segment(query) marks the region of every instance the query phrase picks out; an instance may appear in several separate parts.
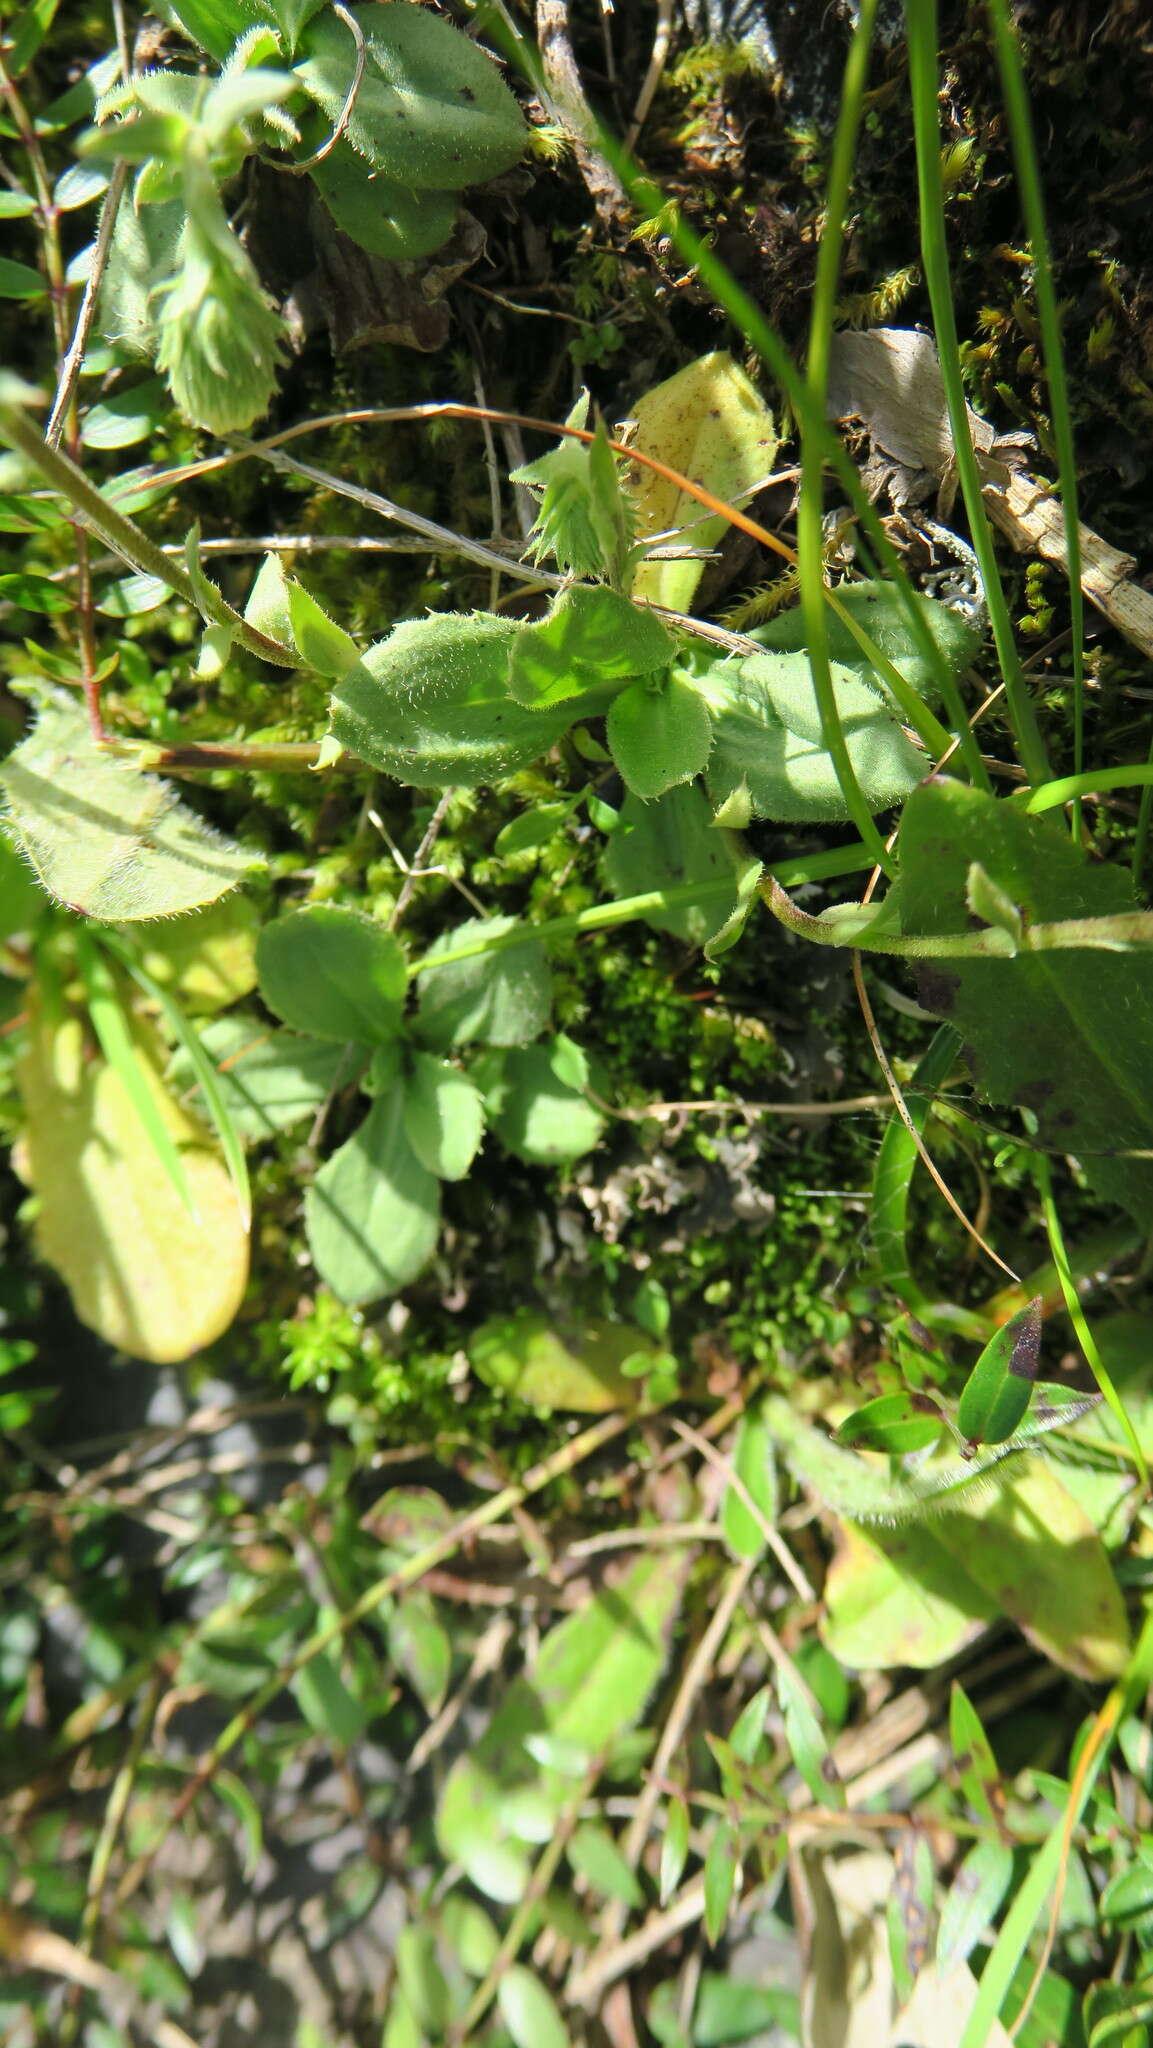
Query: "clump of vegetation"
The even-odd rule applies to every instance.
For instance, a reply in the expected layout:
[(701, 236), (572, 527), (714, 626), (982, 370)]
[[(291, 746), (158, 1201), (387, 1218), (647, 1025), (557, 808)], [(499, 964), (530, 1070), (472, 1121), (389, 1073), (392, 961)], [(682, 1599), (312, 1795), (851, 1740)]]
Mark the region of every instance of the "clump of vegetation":
[[(0, 519), (10, 539), (0, 891), (3, 1120), (12, 1140), (1, 1356), (4, 1786), (1, 2014), (15, 2042), (218, 2041), (271, 2024), (296, 2048), (540, 2048), (615, 2032), (671, 2047), (820, 2033), (824, 2009), (858, 2013), (847, 1936), (892, 2024), (978, 2048), (1007, 2022), (1027, 2044), (1136, 2041), (1148, 2006), (1147, 1577), (1151, 946), (1144, 882), (1153, 785), (1126, 694), (1153, 638), (1120, 556), (1078, 523), (1077, 435), (1091, 390), (1060, 347), (1066, 219), (1049, 245), (1025, 90), (1065, 92), (1062, 63), (1022, 47), (1004, 0), (942, 48), (926, 6), (887, 44), (862, 7), (832, 129), (801, 62), (757, 133), (758, 44), (652, 57), (654, 186), (595, 122), (563, 19), (538, 51), (492, 10), (181, 2), (149, 51), (71, 46), (41, 8), (4, 45), (7, 206), (21, 254), (0, 260), (0, 290), (33, 313), (0, 391)], [(1086, 347), (1126, 369), (1105, 409), (1139, 403), (1133, 306), (1113, 269)], [(1059, 504), (968, 406), (1004, 381), (1056, 473)], [(226, 1966), (220, 1896), (251, 1916), (238, 1940), (258, 2019)], [(769, 323), (742, 283), (771, 242), (782, 256)], [(785, 285), (803, 267), (811, 325), (801, 371)], [(330, 337), (375, 350), (332, 367), (311, 313), (320, 290)], [(920, 221), (889, 206), (893, 166), (914, 167)], [(628, 391), (610, 389), (625, 332), (645, 336)], [(275, 1918), (282, 1881), (297, 1890), (293, 1944)], [(529, 173), (524, 108), (548, 121)], [(1113, 638), (1090, 646), (1082, 584)], [(73, 249), (72, 221), (100, 203), (89, 245)], [(929, 313), (938, 346), (892, 323)], [(788, 1968), (746, 1966), (765, 1939)]]

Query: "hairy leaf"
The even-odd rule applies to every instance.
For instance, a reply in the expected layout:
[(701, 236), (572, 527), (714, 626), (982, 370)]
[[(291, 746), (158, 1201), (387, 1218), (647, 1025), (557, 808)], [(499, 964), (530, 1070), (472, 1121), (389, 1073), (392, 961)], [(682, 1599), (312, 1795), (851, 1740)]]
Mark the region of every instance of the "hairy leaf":
[(541, 709), (668, 667), (676, 650), (671, 635), (656, 616), (606, 587), (575, 585), (562, 593), (544, 622), (521, 629), (512, 646), (508, 675), (510, 692), (521, 705)]
[[(563, 573), (606, 580), (617, 589), (624, 585), (633, 555), (635, 516), (631, 500), (622, 487), (617, 458), (609, 446), (603, 423), (598, 419), (593, 440), (587, 444), (568, 436), (544, 456), (511, 472), (510, 481), (541, 493), (541, 501), (532, 533), (534, 562), (551, 553)], [(575, 428), (586, 428), (590, 398), (586, 389), (564, 423)]]
[[(381, 4), (350, 9), (364, 39), (368, 59), (345, 133), (351, 146), (387, 176), (409, 189), (457, 189), (492, 178), (516, 162), (524, 148), (525, 130), (521, 113), (492, 60), (444, 20), (403, 0), (383, 0)], [(350, 28), (330, 12), (310, 23), (300, 43), (304, 54), (294, 68), (299, 82), (334, 122), (342, 111), (356, 72), (357, 46)]]
[[(916, 690), (929, 692), (934, 684), (934, 670), (911, 627), (905, 607), (893, 584), (881, 581), (842, 583), (836, 590), (837, 601)], [(982, 634), (963, 616), (925, 594), (909, 590), (905, 595), (924, 625), (927, 636), (949, 668), (959, 672), (972, 661), (980, 645)], [(805, 652), (809, 643), (802, 606), (782, 611), (776, 618), (753, 630), (750, 636), (768, 649), (785, 654)], [(883, 690), (885, 685), (863, 653), (843, 619), (827, 608), (825, 618), (830, 661), (854, 670)]]
[(499, 937), (515, 928), (516, 920), (510, 918), (467, 921), (428, 948), (419, 978), (418, 1033), (428, 1046), (440, 1051), (477, 1041), (494, 1046), (524, 1046), (548, 1026), (552, 999), (552, 981), (542, 946), (534, 940), (501, 951), (479, 952), (471, 958), (437, 965), (438, 953), (451, 951), (462, 939)]
[(688, 885), (699, 891), (688, 899), (646, 911), (646, 923), (703, 947), (725, 926), (741, 906), (740, 877), (749, 864), (733, 835), (714, 826), (709, 802), (696, 783), (674, 787), (649, 805), (630, 793), (621, 808), (619, 823), (608, 842), (604, 856), (605, 874), (615, 895), (623, 897)]
[(475, 786), (497, 779), (547, 753), (565, 731), (573, 714), (571, 705), (531, 712), (515, 702), (508, 692), (509, 657), (518, 629), (511, 621), (480, 613), (471, 615), (439, 615), (402, 624), (343, 676), (331, 699), (331, 731), (341, 746), (402, 782), (418, 787)]
[(260, 859), (215, 832), (180, 802), (170, 784), (142, 773), (92, 741), (80, 701), (57, 695), (44, 706), (33, 732), (0, 766), (0, 783), (7, 797), (7, 828), (50, 895), (66, 906), (105, 922), (127, 922), (175, 915), (211, 903), (237, 885)]
[[(831, 758), (825, 750), (808, 658), (801, 654), (752, 656), (715, 665), (697, 683), (713, 715), (713, 747), (707, 770), (708, 791), (716, 807), (726, 807), (726, 822), (741, 824), (752, 818), (771, 818), (786, 822), (842, 818), (849, 816)], [(908, 739), (881, 699), (850, 670), (836, 663), (832, 668), (834, 693), (850, 758), (870, 810), (882, 810), (912, 789), (926, 771), (925, 758)], [(736, 805), (744, 805), (744, 817), (737, 815)]]
[(692, 780), (706, 765), (712, 741), (711, 723), (706, 703), (691, 684), (674, 674), (653, 683), (636, 681), (614, 699), (608, 714), (607, 737), (614, 761), (629, 790), (642, 799), (656, 798), (673, 786)]
[(263, 929), (257, 944), (257, 964), (261, 993), (266, 1003), (287, 1025), (314, 1036), (373, 1045), (391, 1044), (399, 1031), (407, 986), (406, 962), (397, 940), (369, 917), (347, 906), (311, 904), (286, 914)]
[(457, 191), (415, 190), (383, 176), (367, 176), (364, 160), (343, 140), (309, 170), (336, 225), (365, 251), (391, 262), (416, 260), (439, 249), (452, 233), (459, 206)]

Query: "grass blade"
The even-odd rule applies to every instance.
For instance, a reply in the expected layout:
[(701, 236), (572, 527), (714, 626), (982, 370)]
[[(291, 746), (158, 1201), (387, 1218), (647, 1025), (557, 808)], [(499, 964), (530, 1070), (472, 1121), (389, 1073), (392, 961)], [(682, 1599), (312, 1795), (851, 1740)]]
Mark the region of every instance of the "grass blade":
[(178, 1198), (195, 1223), (201, 1222), (180, 1154), (141, 1069), (136, 1048), (108, 963), (89, 932), (81, 928), (75, 934), (77, 962), (85, 985), (91, 1021), (105, 1059), (116, 1074), (133, 1105), (157, 1157)]

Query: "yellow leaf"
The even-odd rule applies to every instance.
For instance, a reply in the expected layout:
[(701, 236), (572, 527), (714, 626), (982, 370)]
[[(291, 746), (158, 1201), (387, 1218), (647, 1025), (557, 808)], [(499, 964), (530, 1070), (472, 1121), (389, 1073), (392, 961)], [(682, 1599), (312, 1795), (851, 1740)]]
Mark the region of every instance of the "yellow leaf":
[(66, 1280), (78, 1317), (117, 1349), (156, 1363), (178, 1362), (214, 1340), (230, 1325), (243, 1296), (248, 1274), (248, 1238), (230, 1179), (203, 1126), (184, 1110), (162, 1081), (160, 1041), (138, 1016), (130, 1021), (139, 1069), (181, 1154), (199, 1220), (190, 1217), (151, 1144), (119, 1075), (87, 1049), (82, 1021), (72, 1016), (54, 1024), (36, 1007), (16, 1073), (27, 1116), (20, 1166), (36, 1195), (39, 1250)]
[[(747, 499), (771, 472), (779, 441), (773, 418), (753, 383), (725, 351), (707, 354), (649, 392), (635, 407), (636, 430), (632, 445), (682, 473), (728, 503)], [(639, 467), (631, 491), (637, 511), (640, 541), (677, 528), (676, 544), (707, 550), (715, 546), (726, 530), (726, 522), (717, 515), (701, 515), (698, 503), (684, 491)], [(701, 560), (673, 560), (643, 563), (634, 576), (632, 596), (687, 612), (704, 568)]]

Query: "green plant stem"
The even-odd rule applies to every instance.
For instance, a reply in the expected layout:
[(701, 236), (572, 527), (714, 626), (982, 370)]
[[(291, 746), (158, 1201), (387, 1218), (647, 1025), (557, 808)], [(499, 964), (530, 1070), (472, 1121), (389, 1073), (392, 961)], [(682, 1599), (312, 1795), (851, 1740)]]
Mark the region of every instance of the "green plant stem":
[[(1013, 153), (1017, 184), (1033, 257), (1033, 283), (1049, 390), (1050, 419), (1057, 451), (1059, 486), (1066, 545), (1072, 644), (1074, 696), (1074, 770), (1079, 776), (1084, 761), (1084, 596), (1082, 588), (1077, 472), (1072, 423), (1057, 302), (1036, 147), (1017, 34), (1005, 0), (987, 0)], [(1073, 796), (1072, 836), (1079, 844), (1081, 833), (1080, 795)]]
[(155, 544), (140, 527), (107, 500), (67, 455), (46, 443), (29, 420), (21, 403), (14, 402), (10, 388), (0, 394), (0, 439), (6, 440), (37, 469), (50, 488), (62, 495), (89, 529), (134, 569), (158, 579), (214, 624), (226, 627), (240, 644), (267, 662), (296, 669), (304, 666), (297, 651), (250, 626), (205, 578), (196, 587), (184, 567)]
[(760, 884), (761, 892), (774, 915), (793, 932), (820, 944), (853, 948), (909, 958), (1014, 958), (1018, 953), (1054, 950), (1093, 950), (1124, 951), (1153, 946), (1153, 913), (1137, 911), (1110, 916), (1025, 925), (1017, 939), (998, 926), (948, 934), (900, 934), (871, 924), (867, 912), (837, 924), (810, 916), (793, 903), (771, 875)]
[[(621, 925), (668, 908), (733, 894), (734, 882), (730, 876), (711, 881), (682, 884), (597, 905), (583, 911), (535, 923), (523, 923), (506, 932), (462, 938), (456, 944), (438, 949), (435, 958), (415, 962), (408, 967), (410, 976), (489, 953), (509, 950), (527, 943), (546, 943)], [(873, 866), (871, 851), (856, 845), (780, 863), (773, 874), (790, 878), (793, 884), (857, 872)]]
[(1008, 1911), (982, 1973), (977, 1994), (957, 2048), (982, 2048), (1004, 2005), (1034, 1929), (1041, 1916), (1051, 1889), (1061, 1881), (1062, 1865), (1124, 1716), (1140, 1703), (1153, 1683), (1153, 1608), (1149, 1606), (1125, 1673), (1111, 1692), (1097, 1724), (1101, 1737), (1086, 1767), (1075, 1772), (1063, 1827), (1054, 1831), (1035, 1853), (1021, 1886)]
[(1050, 1162), (1045, 1155), (1035, 1152), (1032, 1156), (1033, 1172), (1040, 1194), (1052, 1258), (1059, 1279), (1066, 1308), (1086, 1360), (1102, 1395), (1114, 1416), (1132, 1452), (1144, 1491), (1149, 1494), (1150, 1480), (1148, 1464), (1137, 1434), (1100, 1353), (1084, 1313), (1069, 1259), (1053, 1191)]
[[(805, 377), (799, 373), (782, 341), (755, 302), (743, 291), (721, 260), (685, 221), (678, 206), (667, 206), (658, 187), (640, 171), (630, 152), (602, 124), (597, 125), (597, 144), (642, 218), (659, 218), (680, 259), (693, 270), (748, 344), (757, 351), (787, 398), (797, 420), (838, 477), (880, 563), (893, 580), (913, 636), (931, 668), (955, 724), (959, 750), (978, 787), (988, 787), (987, 775), (960, 703), (954, 677), (927, 629), (916, 603), (909, 577), (864, 489), (857, 468), (826, 419), (822, 400), (816, 400)], [(486, 30), (539, 91), (547, 88), (538, 52), (503, 10), (486, 18)], [(891, 663), (876, 663), (888, 680)]]
[[(844, 802), (864, 842), (885, 874), (892, 875), (896, 865), (873, 819), (854, 770), (837, 705), (830, 664), (825, 606), (823, 507), (823, 437), (815, 437), (802, 420), (801, 441), (801, 483), (797, 522), (799, 587), (805, 624), (808, 656), (819, 711), (823, 744), (833, 763)], [(820, 239), (811, 314), (807, 377), (812, 409), (824, 414), (829, 378), (830, 348), (839, 279), (844, 224), (877, 0), (863, 0), (846, 62), (828, 181), (823, 232)]]
[[(1147, 792), (1153, 791), (1153, 749), (1148, 763), (1083, 772), (1066, 777), (1056, 778), (1035, 790), (1019, 790), (1012, 792), (1008, 800), (1033, 816), (1068, 803), (1078, 804), (1082, 797), (1128, 787), (1140, 787)], [(1133, 880), (1139, 880), (1135, 867)], [(1143, 796), (1142, 809), (1147, 801)]]
[(1000, 580), (992, 534), (983, 499), (981, 477), (970, 431), (962, 377), (947, 250), (938, 105), (938, 29), (936, 0), (906, 0), (907, 45), (914, 125), (923, 270), (932, 310), (959, 479), (982, 579), (1018, 753), (1031, 784), (1040, 785), (1049, 779), (1051, 771), (1015, 644), (1011, 620)]
[(506, 1487), (457, 1521), (453, 1527), (368, 1587), (352, 1606), (316, 1630), (231, 1719), (184, 1786), (160, 1828), (124, 1874), (114, 1897), (118, 1907), (133, 1895), (162, 1844), (170, 1836), (222, 1762), (252, 1728), (260, 1715), (315, 1657), (339, 1643), (355, 1627), (374, 1613), (383, 1601), (412, 1584), (454, 1554), (469, 1538), (518, 1509), (523, 1502), (575, 1468), (616, 1436), (636, 1425), (639, 1410), (607, 1415), (527, 1472), (521, 1482)]

